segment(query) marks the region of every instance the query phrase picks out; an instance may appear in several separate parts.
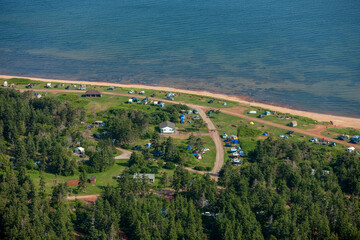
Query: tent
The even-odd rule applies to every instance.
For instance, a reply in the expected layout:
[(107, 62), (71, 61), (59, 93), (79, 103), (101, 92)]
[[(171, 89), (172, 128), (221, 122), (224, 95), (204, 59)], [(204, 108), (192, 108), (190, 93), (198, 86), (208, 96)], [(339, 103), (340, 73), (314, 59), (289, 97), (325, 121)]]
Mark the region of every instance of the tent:
[(181, 117), (180, 123), (183, 124), (184, 123), (184, 119), (182, 118)]
[(232, 139), (233, 144), (239, 144), (239, 140), (238, 139), (234, 139), (233, 141)]
[(263, 133), (264, 136), (268, 136), (268, 133), (264, 132), (266, 133)]
[(191, 145), (187, 145), (187, 150), (191, 150)]
[(250, 124), (253, 125), (254, 125), (254, 122), (251, 121)]
[(283, 138), (285, 136), (282, 134), (281, 133), (279, 137)]

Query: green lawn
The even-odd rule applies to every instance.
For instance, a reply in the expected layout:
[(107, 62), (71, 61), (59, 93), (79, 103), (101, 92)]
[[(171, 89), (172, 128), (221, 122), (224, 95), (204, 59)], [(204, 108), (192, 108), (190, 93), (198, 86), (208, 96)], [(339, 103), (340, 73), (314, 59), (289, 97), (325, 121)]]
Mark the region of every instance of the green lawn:
[[(305, 117), (294, 115), (287, 113), (276, 112), (276, 114), (275, 115), (273, 110), (272, 112), (271, 110), (258, 107), (251, 107), (249, 108), (243, 112), (244, 114), (252, 117), (256, 117), (262, 114), (266, 111), (269, 111), (273, 114), (264, 117), (262, 119), (267, 121), (277, 123), (286, 126), (292, 121), (296, 121), (298, 125), (294, 128), (306, 129), (310, 129), (315, 127), (319, 123), (315, 120)], [(257, 111), (257, 114), (248, 114), (249, 110), (250, 112), (252, 110)], [(289, 119), (282, 119), (277, 116), (281, 116)]]
[[(100, 194), (103, 188), (108, 185), (113, 186), (117, 184), (117, 183), (114, 177), (119, 174), (124, 170), (127, 165), (128, 160), (115, 160), (115, 164), (106, 171), (98, 173), (87, 173), (88, 179), (92, 175), (96, 176), (96, 184), (87, 184), (86, 190), (85, 192), (77, 193), (79, 195), (96, 194)], [(50, 194), (54, 185), (55, 185), (56, 181), (59, 183), (64, 183), (70, 180), (75, 180), (79, 179), (79, 175), (69, 176), (61, 176), (49, 173), (44, 173), (44, 176), (46, 184), (46, 190), (48, 194)], [(38, 186), (40, 181), (39, 171), (35, 170), (29, 170), (29, 174), (35, 185)], [(74, 192), (71, 194), (75, 195), (76, 186), (71, 186), (70, 189)]]
[(330, 132), (336, 134), (336, 136), (343, 134), (345, 135), (349, 135), (350, 137), (354, 135), (360, 135), (360, 129), (348, 128), (329, 128), (325, 131), (328, 132)]

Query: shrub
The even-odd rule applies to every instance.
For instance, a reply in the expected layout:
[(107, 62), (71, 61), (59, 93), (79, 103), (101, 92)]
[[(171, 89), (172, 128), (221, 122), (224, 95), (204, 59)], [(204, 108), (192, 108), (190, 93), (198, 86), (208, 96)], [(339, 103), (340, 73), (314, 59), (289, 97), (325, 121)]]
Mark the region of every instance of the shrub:
[(166, 164), (164, 166), (165, 169), (174, 169), (175, 168), (175, 164), (172, 162), (166, 162)]

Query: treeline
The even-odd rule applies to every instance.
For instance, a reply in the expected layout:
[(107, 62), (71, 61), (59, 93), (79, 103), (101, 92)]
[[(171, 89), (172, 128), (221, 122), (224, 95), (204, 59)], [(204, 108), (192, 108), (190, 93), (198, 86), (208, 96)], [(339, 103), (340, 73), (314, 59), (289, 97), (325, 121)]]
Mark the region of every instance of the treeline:
[(54, 98), (50, 97), (35, 98), (33, 92), (27, 92), (21, 93), (14, 90), (4, 89), (0, 89), (0, 152), (9, 155), (13, 157), (14, 166), (18, 169), (24, 167), (29, 169), (36, 168), (45, 170), (56, 174), (67, 175), (72, 175), (77, 169), (76, 162), (72, 161), (69, 146), (82, 138), (82, 134), (78, 128), (79, 123), (85, 120), (86, 116), (84, 109), (80, 108), (76, 108), (67, 102), (60, 102)]
[(12, 163), (4, 155), (0, 154), (0, 239), (74, 239), (72, 219), (76, 216), (70, 207), (69, 202), (63, 200), (67, 192), (66, 185), (61, 184), (54, 188), (53, 194), (51, 199), (52, 203), (49, 203), (49, 199), (45, 193), (45, 181), (41, 177), (40, 186), (35, 186), (26, 173), (25, 169), (21, 167), (20, 171), (13, 170)]

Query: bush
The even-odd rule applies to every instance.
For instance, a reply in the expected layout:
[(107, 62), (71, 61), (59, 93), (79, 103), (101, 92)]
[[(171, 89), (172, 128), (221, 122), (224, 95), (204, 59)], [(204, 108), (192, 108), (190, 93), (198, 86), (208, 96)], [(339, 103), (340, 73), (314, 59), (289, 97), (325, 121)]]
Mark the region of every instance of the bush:
[(166, 162), (166, 164), (164, 166), (165, 169), (175, 169), (175, 164), (172, 162)]
[(210, 167), (205, 167), (204, 169), (204, 166), (197, 166), (193, 169), (200, 171), (210, 171), (213, 169)]

